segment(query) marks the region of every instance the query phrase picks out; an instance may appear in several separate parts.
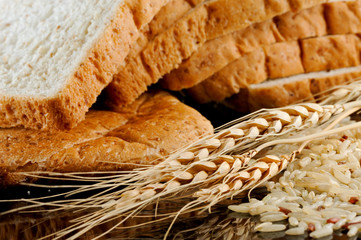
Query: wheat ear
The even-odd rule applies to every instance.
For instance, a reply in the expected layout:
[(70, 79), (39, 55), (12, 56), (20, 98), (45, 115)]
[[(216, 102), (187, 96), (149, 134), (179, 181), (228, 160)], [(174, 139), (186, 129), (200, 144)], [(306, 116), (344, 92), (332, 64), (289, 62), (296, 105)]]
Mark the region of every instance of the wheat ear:
[[(208, 207), (227, 197), (254, 187), (259, 183), (275, 175), (284, 168), (294, 155), (278, 157), (265, 157), (257, 160), (256, 167), (252, 166), (247, 167), (252, 159), (260, 150), (249, 150), (258, 148), (261, 144), (297, 131), (319, 126), (332, 120), (331, 118), (336, 117), (348, 110), (361, 105), (360, 101), (339, 105), (323, 105), (308, 103), (272, 110), (263, 110), (253, 115), (248, 119), (226, 129), (222, 129), (212, 136), (195, 143), (170, 156), (162, 163), (133, 175), (127, 182), (132, 184), (121, 190), (80, 200), (67, 205), (68, 209), (75, 208), (79, 209), (100, 206), (101, 210), (74, 220), (75, 224), (70, 228), (58, 233), (59, 238), (68, 234), (73, 231), (79, 231), (69, 239), (78, 237), (93, 227), (121, 215), (134, 216), (137, 212), (158, 199), (169, 198), (178, 193), (196, 191), (194, 197), (199, 198), (194, 202), (189, 203), (184, 209), (194, 207), (200, 200), (209, 202)], [(207, 189), (210, 185), (213, 197), (201, 190), (196, 190), (200, 188)], [(121, 178), (113, 181), (123, 184)], [(229, 188), (238, 189), (231, 194)], [(239, 175), (238, 179), (232, 175)], [(212, 186), (212, 182), (218, 184)], [(66, 203), (56, 203), (60, 205)]]

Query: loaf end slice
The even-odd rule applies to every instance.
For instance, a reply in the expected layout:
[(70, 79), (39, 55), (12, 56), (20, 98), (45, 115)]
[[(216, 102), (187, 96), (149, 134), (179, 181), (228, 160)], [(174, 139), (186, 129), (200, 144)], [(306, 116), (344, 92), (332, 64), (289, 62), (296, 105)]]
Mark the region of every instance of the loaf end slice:
[(124, 107), (115, 105), (111, 106), (109, 111), (100, 111), (92, 110), (87, 113), (86, 118), (73, 129), (65, 131), (58, 130), (54, 131), (39, 131), (31, 129), (18, 128), (0, 129), (0, 185), (14, 185), (26, 180), (23, 173), (32, 172), (83, 172), (129, 170), (139, 167), (158, 163), (167, 155), (181, 147), (190, 143), (205, 135), (211, 134), (213, 130), (211, 123), (197, 111), (183, 104), (176, 98), (165, 92), (150, 92), (143, 95), (132, 104)]

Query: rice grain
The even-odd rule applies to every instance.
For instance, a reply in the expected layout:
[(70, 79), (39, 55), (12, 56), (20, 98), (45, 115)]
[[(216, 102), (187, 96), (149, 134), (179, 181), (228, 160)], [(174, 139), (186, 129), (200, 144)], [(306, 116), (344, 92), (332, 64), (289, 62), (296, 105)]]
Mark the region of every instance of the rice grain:
[(288, 218), (288, 216), (283, 213), (279, 212), (281, 213), (276, 214), (272, 214), (261, 217), (260, 221), (263, 222), (271, 222), (280, 221), (284, 220)]
[(356, 235), (358, 231), (358, 228), (356, 226), (352, 226), (347, 233), (348, 238), (349, 237), (352, 237)]
[(315, 238), (320, 238), (325, 237), (329, 235), (333, 234), (333, 229), (328, 227), (324, 227), (322, 228), (321, 228), (312, 232), (311, 234), (310, 232), (310, 237)]
[(303, 235), (305, 233), (305, 229), (302, 227), (294, 227), (296, 228), (291, 228), (286, 231), (285, 234), (288, 235)]
[(291, 226), (295, 226), (294, 227), (299, 225), (299, 220), (298, 222), (297, 218), (293, 217), (289, 217), (289, 223)]
[(268, 224), (258, 228), (257, 231), (262, 232), (275, 232), (282, 231), (286, 229), (286, 226), (282, 224), (274, 224), (268, 225)]

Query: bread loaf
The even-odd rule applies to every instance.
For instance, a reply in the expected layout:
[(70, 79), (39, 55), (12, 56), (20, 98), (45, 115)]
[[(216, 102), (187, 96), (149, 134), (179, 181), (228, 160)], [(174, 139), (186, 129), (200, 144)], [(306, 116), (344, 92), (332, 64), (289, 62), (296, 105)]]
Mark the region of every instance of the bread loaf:
[(152, 41), (136, 56), (129, 60), (127, 64), (121, 67), (111, 83), (107, 89), (107, 91), (111, 99), (120, 103), (129, 103), (146, 90), (148, 86), (156, 82), (164, 75), (168, 73), (173, 69), (178, 67), (182, 60), (187, 58), (208, 40), (213, 39), (225, 34), (242, 29), (256, 22), (264, 21), (273, 17), (291, 10), (297, 11), (328, 1), (324, 0), (313, 0), (309, 1), (297, 0), (273, 0), (269, 1), (261, 0), (209, 0), (198, 5), (190, 11), (182, 18), (166, 31), (160, 34)]
[(183, 104), (170, 94), (163, 92), (145, 94), (132, 104), (125, 107), (115, 105), (111, 106), (111, 111), (99, 111), (93, 110), (88, 113), (85, 119), (76, 127), (67, 131), (41, 131), (19, 128), (0, 129), (0, 185), (16, 184), (25, 180), (21, 172), (41, 171), (54, 172), (82, 172), (128, 170), (144, 165), (154, 164), (160, 162), (162, 157), (195, 140), (206, 134), (212, 133), (212, 124), (195, 110)]
[[(361, 14), (356, 13), (361, 10), (361, 1), (341, 2), (327, 3), (297, 12), (289, 12), (264, 22), (254, 24), (247, 28), (218, 38), (207, 42), (202, 46), (178, 67), (164, 77), (161, 82), (164, 87), (173, 90), (179, 90), (192, 87), (208, 78), (237, 59), (241, 58), (245, 54), (254, 51), (258, 48), (280, 42), (292, 41), (300, 39), (327, 35), (357, 33), (361, 33)], [(335, 24), (335, 19), (340, 19), (340, 22), (344, 23), (345, 27), (340, 24)]]
[(37, 0), (13, 1), (1, 0), (0, 46), (0, 89), (0, 127), (7, 127), (24, 126), (28, 128), (44, 129), (48, 128), (67, 129), (74, 127), (78, 122), (84, 119), (86, 113), (101, 91), (112, 79), (113, 74), (122, 63), (129, 50), (129, 46), (134, 43), (139, 35), (139, 30), (149, 22), (155, 14), (168, 0), (153, 1), (149, 0), (100, 0), (74, 1), (70, 0), (58, 1)]
[(251, 84), (256, 84), (268, 80), (290, 76), (305, 73), (323, 71), (360, 65), (361, 61), (360, 57), (361, 51), (361, 40), (358, 35), (350, 34), (345, 35), (334, 35), (319, 37), (302, 39), (298, 41), (276, 43), (246, 54), (218, 72), (208, 79), (188, 90), (188, 93), (199, 102), (203, 103), (211, 101), (221, 101), (239, 92), (242, 88), (246, 88)]
[[(183, 61), (177, 69), (172, 70), (169, 74), (165, 75), (161, 82), (164, 87), (173, 90), (179, 90), (192, 87), (206, 79), (243, 55), (256, 50), (263, 46), (270, 45), (279, 42), (296, 40), (300, 38), (327, 35), (327, 29), (323, 13), (324, 5), (317, 5), (317, 6), (297, 12), (289, 12), (263, 22), (253, 24), (246, 28), (220, 37), (213, 40), (208, 41), (202, 46), (189, 58)], [(298, 30), (291, 35), (289, 25), (292, 25), (292, 29)]]

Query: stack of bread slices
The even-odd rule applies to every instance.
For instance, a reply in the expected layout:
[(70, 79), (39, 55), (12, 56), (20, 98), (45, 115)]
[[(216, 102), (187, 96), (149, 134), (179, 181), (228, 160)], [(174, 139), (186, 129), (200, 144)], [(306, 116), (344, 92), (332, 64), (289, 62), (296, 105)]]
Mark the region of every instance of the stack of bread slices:
[[(360, 63), (361, 1), (354, 0), (318, 1), (295, 0), (269, 1), (260, 0), (256, 1), (224, 1), (220, 0), (202, 1), (173, 0), (168, 3), (169, 10), (165, 7), (149, 25), (149, 37), (144, 41), (127, 56), (125, 65), (121, 67), (106, 90), (111, 100), (123, 103), (131, 102), (151, 84), (160, 81), (160, 86), (175, 91), (185, 90), (188, 95), (200, 103), (221, 102), (239, 111), (247, 112), (264, 107), (278, 107), (301, 101), (313, 101), (315, 95), (328, 89), (333, 86), (347, 82), (360, 76)], [(153, 21), (157, 26), (155, 31), (151, 28)]]
[[(353, 79), (361, 75), (361, 39), (361, 0), (128, 0), (86, 0), (82, 1), (64, 0), (59, 1), (37, 0), (12, 1), (0, 0), (0, 174), (3, 183), (16, 183), (25, 179), (16, 172), (39, 171), (88, 171), (130, 169), (139, 164), (156, 163), (161, 157), (198, 138), (213, 131), (210, 122), (197, 112), (163, 91), (147, 92), (149, 86), (157, 83), (158, 87), (174, 91), (186, 90), (189, 96), (201, 103), (212, 102), (221, 102), (239, 111), (248, 111), (263, 107), (276, 107), (302, 100), (313, 100), (313, 95), (330, 87)], [(106, 99), (107, 110), (89, 110), (102, 91)]]
[[(183, 59), (181, 63), (171, 71), (164, 75), (161, 82), (163, 87), (177, 91), (186, 89), (187, 94), (200, 103), (220, 102), (238, 111), (247, 112), (263, 108), (279, 107), (302, 101), (313, 101), (315, 95), (332, 87), (352, 80), (361, 76), (360, 46), (361, 16), (361, 1), (317, 1), (302, 1), (308, 3), (296, 9), (275, 15), (269, 15), (261, 21), (254, 21), (246, 27), (241, 28), (230, 33), (211, 37), (187, 58)], [(259, 4), (256, 8), (266, 10), (270, 9), (255, 1)]]

